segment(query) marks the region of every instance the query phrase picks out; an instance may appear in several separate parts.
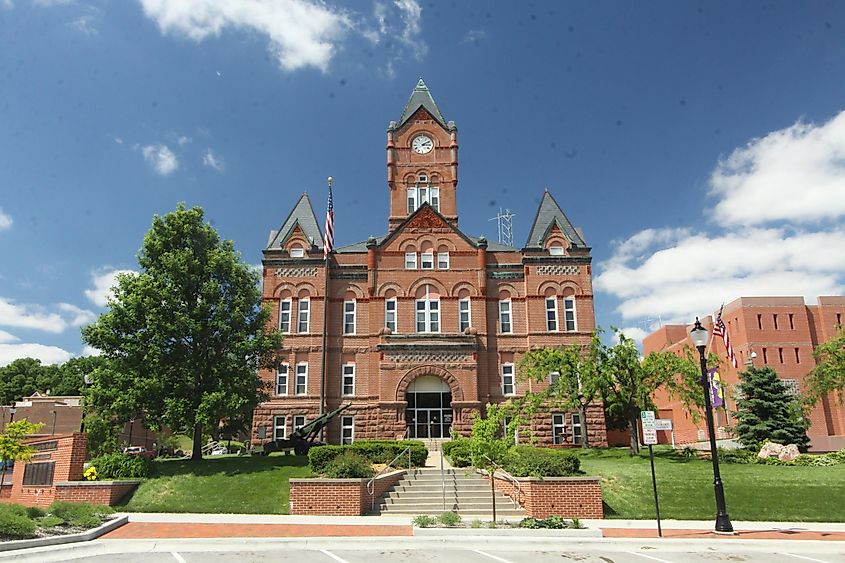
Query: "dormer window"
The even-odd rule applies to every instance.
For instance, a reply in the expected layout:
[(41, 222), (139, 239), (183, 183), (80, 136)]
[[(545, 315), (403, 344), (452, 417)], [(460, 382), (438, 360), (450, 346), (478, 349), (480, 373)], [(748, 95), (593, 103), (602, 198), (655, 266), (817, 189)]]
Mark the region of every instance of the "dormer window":
[(563, 256), (564, 254), (564, 250), (562, 246), (558, 245), (554, 245), (549, 247), (549, 252), (551, 256)]
[(304, 248), (303, 248), (299, 246), (294, 246), (290, 248), (290, 256), (293, 258), (300, 258), (304, 257), (305, 253)]

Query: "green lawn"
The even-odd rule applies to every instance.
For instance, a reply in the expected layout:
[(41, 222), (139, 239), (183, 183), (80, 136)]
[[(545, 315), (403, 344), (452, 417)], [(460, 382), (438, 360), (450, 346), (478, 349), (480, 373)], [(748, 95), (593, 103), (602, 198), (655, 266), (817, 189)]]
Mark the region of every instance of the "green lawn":
[(201, 462), (195, 463), (185, 459), (155, 461), (156, 471), (155, 476), (142, 482), (133, 495), (118, 510), (136, 512), (254, 513), (269, 514), (287, 514), (289, 506), (289, 490), (288, 479), (312, 476), (306, 457), (272, 454), (266, 457), (236, 456), (221, 456), (207, 457)]
[[(732, 520), (815, 521), (845, 521), (845, 465), (829, 467), (796, 467), (721, 463), (721, 470), (728, 512)], [(625, 449), (598, 449), (578, 453), (581, 458), (581, 467), (587, 474), (601, 476), (606, 518), (638, 519), (655, 517), (649, 462), (647, 449), (638, 457), (630, 457)], [(712, 466), (709, 460), (684, 460), (669, 450), (655, 451), (655, 465), (662, 518), (681, 519), (715, 519)]]

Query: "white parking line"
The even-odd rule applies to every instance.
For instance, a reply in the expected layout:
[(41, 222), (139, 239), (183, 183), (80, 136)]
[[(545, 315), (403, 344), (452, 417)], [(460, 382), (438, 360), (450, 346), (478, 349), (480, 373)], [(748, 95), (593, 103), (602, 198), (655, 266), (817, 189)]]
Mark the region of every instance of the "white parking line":
[(795, 554), (783, 552), (782, 554), (801, 559), (815, 562), (820, 563), (827, 563), (826, 561)]
[(628, 551), (625, 553), (627, 553), (645, 558), (663, 563), (670, 563), (672, 562), (662, 559), (652, 556), (636, 552), (632, 552)]
[(320, 550), (320, 552), (328, 556), (333, 559), (339, 563), (349, 563), (349, 562), (342, 558), (332, 553), (327, 550)]
[(175, 558), (178, 563), (187, 563), (186, 561), (179, 553), (175, 552), (171, 552), (171, 555)]
[(511, 563), (510, 561), (505, 559), (485, 552), (480, 550), (473, 550), (474, 552), (492, 559), (498, 561), (502, 563)]

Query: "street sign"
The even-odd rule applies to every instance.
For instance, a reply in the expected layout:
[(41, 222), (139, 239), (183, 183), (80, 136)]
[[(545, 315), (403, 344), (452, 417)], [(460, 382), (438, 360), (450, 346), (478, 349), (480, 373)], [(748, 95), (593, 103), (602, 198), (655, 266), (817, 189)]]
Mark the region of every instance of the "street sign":
[(641, 411), (641, 422), (644, 424), (653, 424), (655, 420), (655, 413), (652, 411)]
[(652, 411), (641, 411), (641, 421), (643, 432), (643, 444), (650, 445), (657, 444), (656, 424), (655, 413)]
[(662, 538), (662, 532), (657, 487), (653, 458), (653, 450), (652, 445), (658, 444), (657, 437), (658, 423), (670, 422), (669, 427), (671, 430), (671, 421), (656, 420), (654, 411), (641, 411), (641, 421), (643, 436), (643, 444), (648, 445), (654, 496), (657, 520), (658, 536)]
[(643, 428), (643, 443), (646, 445), (655, 445), (658, 443), (657, 438), (657, 434), (655, 429), (647, 429)]
[(670, 419), (655, 419), (655, 429), (663, 431), (670, 431), (673, 429), (672, 420)]

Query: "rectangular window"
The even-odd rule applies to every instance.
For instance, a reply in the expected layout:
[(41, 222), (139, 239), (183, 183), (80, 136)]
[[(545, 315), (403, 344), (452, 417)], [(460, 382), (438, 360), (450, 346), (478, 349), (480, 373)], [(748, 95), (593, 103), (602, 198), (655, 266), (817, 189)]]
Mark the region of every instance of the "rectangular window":
[(503, 395), (511, 395), (515, 394), (514, 365), (509, 363), (505, 364), (502, 364), (501, 369)]
[(355, 364), (351, 363), (342, 365), (342, 395), (354, 395), (355, 391)]
[(468, 328), (471, 326), (471, 302), (469, 298), (464, 298), (459, 300), (459, 332), (463, 333)]
[(344, 301), (344, 317), (343, 334), (355, 334), (356, 330), (355, 323), (356, 325), (356, 301), (352, 300)]
[(564, 254), (564, 250), (562, 246), (558, 246), (557, 245), (549, 247), (549, 252), (551, 256), (563, 256)]
[(414, 212), (424, 203), (428, 203), (434, 209), (439, 211), (439, 188), (435, 187), (428, 187), (426, 184), (407, 188), (407, 208), (409, 214)]
[(778, 316), (777, 314), (773, 314), (773, 321), (774, 329), (777, 330), (778, 330)]
[(784, 363), (783, 348), (778, 348), (778, 351), (779, 361), (782, 365)]
[(555, 297), (549, 297), (545, 299), (546, 309), (547, 331), (552, 332), (557, 332), (558, 328), (557, 311), (557, 301)]
[(293, 430), (294, 432), (306, 425), (306, 417), (302, 415), (298, 415), (293, 417)]
[(55, 461), (46, 462), (29, 463), (24, 466), (23, 486), (49, 486), (53, 484)]
[(800, 364), (799, 348), (794, 348), (794, 350), (795, 360), (796, 364)]
[(565, 429), (564, 414), (560, 413), (556, 413), (552, 415), (552, 429), (553, 445), (561, 445), (565, 443)]
[(434, 257), (433, 252), (425, 252), (421, 254), (420, 263), (420, 268), (423, 270), (434, 270)]
[(565, 298), (563, 301), (564, 306), (565, 328), (566, 331), (577, 331), (576, 319), (575, 298)]
[(354, 443), (354, 416), (343, 416), (341, 419), (341, 444), (346, 445)]
[(763, 356), (763, 360), (764, 364), (766, 364), (768, 363), (767, 352), (767, 348), (764, 347), (762, 350)]
[(434, 210), (439, 211), (439, 188), (433, 187), (430, 190), (430, 205)]
[(298, 304), (298, 333), (307, 333), (309, 330), (310, 308), (310, 299), (306, 298), (300, 298)]
[(298, 246), (290, 248), (290, 256), (293, 258), (300, 258), (304, 257), (305, 253), (303, 248)]
[(560, 378), (560, 372), (556, 371), (553, 371), (549, 373), (549, 386), (553, 386), (557, 383)]
[(407, 206), (408, 214), (413, 213), (417, 208), (417, 192), (416, 187), (412, 187), (407, 189)]
[(296, 367), (295, 394), (298, 395), (305, 395), (307, 392), (307, 383), (308, 363), (298, 363)]
[(582, 427), (580, 414), (576, 413), (572, 413), (571, 416), (572, 436), (572, 440), (573, 444), (577, 445), (581, 444), (582, 440)]
[(507, 334), (512, 332), (511, 319), (511, 300), (504, 300), (499, 302), (499, 318), (500, 332)]
[(417, 254), (414, 252), (405, 253), (405, 270), (417, 270)]
[(842, 325), (841, 318), (841, 313), (836, 313), (836, 324), (837, 326), (841, 326)]
[(416, 301), (416, 327), (418, 333), (439, 333), (439, 300), (427, 297)]
[(385, 301), (385, 327), (389, 328), (394, 334), (397, 330), (397, 301), (394, 297)]
[(286, 416), (273, 416), (273, 440), (279, 440), (286, 439)]
[(762, 316), (761, 314), (757, 314), (757, 318), (758, 330), (762, 330)]
[(289, 364), (283, 364), (277, 369), (276, 382), (276, 395), (280, 396), (288, 394), (288, 386)]
[(437, 257), (437, 268), (440, 270), (449, 270), (449, 252), (438, 252)]
[(794, 322), (794, 314), (790, 314), (792, 313), (788, 314), (788, 318), (789, 322), (790, 330), (794, 330), (795, 329)]
[(280, 301), (279, 326), (279, 331), (283, 333), (290, 333), (291, 307), (291, 300), (287, 299)]
[[(503, 437), (507, 438), (509, 429), (512, 425), (514, 418), (511, 416), (503, 416)], [(518, 445), (519, 441), (519, 430), (518, 426), (514, 425), (513, 429), (513, 443)]]

